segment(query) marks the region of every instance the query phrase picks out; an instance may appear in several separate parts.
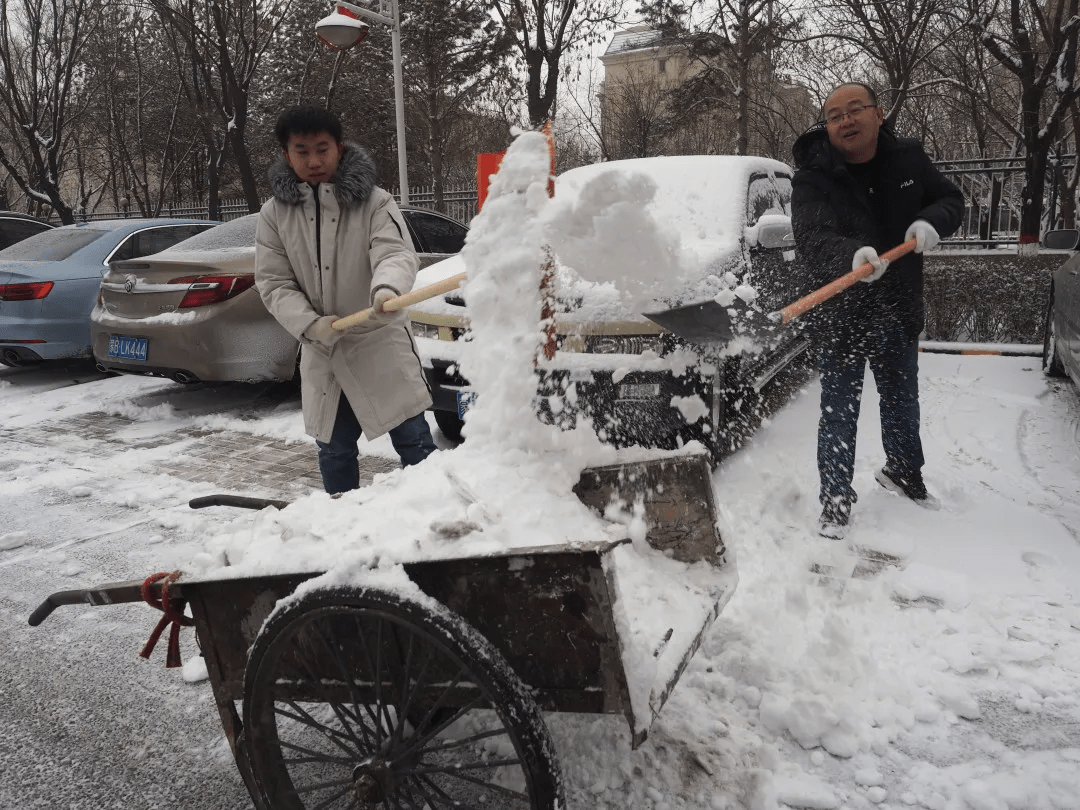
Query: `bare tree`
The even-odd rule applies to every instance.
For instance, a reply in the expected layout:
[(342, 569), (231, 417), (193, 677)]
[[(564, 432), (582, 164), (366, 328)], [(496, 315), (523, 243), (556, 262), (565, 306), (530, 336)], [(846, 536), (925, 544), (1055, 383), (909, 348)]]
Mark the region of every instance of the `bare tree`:
[(72, 207), (65, 194), (63, 180), (72, 125), (91, 94), (79, 92), (82, 80), (80, 63), (102, 15), (100, 0), (5, 0), (0, 6), (0, 104), (8, 139), (0, 142), (0, 162), (14, 181), (29, 198), (52, 209), (63, 223), (74, 223)]
[(1079, 0), (1063, 0), (1047, 4), (1032, 0), (995, 0), (991, 3), (972, 1), (970, 25), (983, 45), (1000, 65), (1015, 76), (1019, 86), (1020, 139), (1024, 148), (1026, 184), (1022, 196), (1020, 223), (1021, 253), (1034, 253), (1038, 249), (1050, 152), (1057, 142), (1072, 106), (1080, 97), (1076, 79), (1077, 46), (1080, 35)]
[(103, 196), (111, 196), (113, 205), (119, 207), (122, 197), (143, 216), (157, 216), (161, 212), (166, 195), (188, 193), (183, 183), (185, 162), (197, 157), (200, 133), (191, 124), (180, 81), (173, 67), (162, 28), (148, 1), (125, 4), (112, 3), (105, 9), (106, 17), (82, 69), (97, 91), (79, 126), (76, 153), (79, 169), (80, 207), (91, 210)]
[(710, 54), (718, 43), (717, 38), (700, 40), (697, 46), (699, 56), (711, 55), (710, 65), (723, 79), (734, 102), (736, 131), (735, 154), (748, 155), (750, 142), (751, 108), (756, 102), (758, 109), (770, 109), (762, 101), (775, 87), (773, 51), (778, 45), (784, 32), (800, 23), (798, 19), (789, 17), (778, 9), (775, 0), (720, 0), (715, 13), (706, 25), (706, 30), (721, 32), (720, 42), (730, 58), (721, 58), (719, 53)]
[[(830, 45), (842, 43), (868, 59), (881, 74), (882, 83), (886, 89), (885, 97), (887, 121), (894, 124), (910, 93), (920, 88), (915, 76), (938, 50), (950, 42), (963, 27), (963, 19), (957, 14), (956, 0), (876, 0), (872, 3), (861, 0), (833, 0), (818, 6), (816, 18), (820, 33)], [(931, 84), (942, 77), (930, 77)], [(856, 78), (850, 75), (841, 80)]]
[(595, 44), (606, 28), (614, 24), (623, 10), (624, 0), (487, 0), (506, 31), (513, 37), (515, 45), (526, 65), (526, 101), (530, 125), (538, 129), (553, 115), (563, 58), (579, 46)]
[[(1080, 192), (1080, 161), (1074, 157), (1071, 169), (1065, 174), (1061, 187), (1061, 226), (1065, 228), (1073, 228), (1077, 227), (1078, 192)], [(1080, 103), (1074, 102), (1070, 109), (1070, 126), (1067, 140), (1063, 138), (1063, 142), (1070, 144), (1073, 156), (1080, 155)]]
[(414, 119), (424, 132), (422, 142), (434, 191), (435, 209), (446, 211), (443, 196), (445, 178), (444, 157), (461, 130), (471, 119), (465, 115), (495, 81), (506, 79), (505, 60), (511, 46), (510, 37), (483, 8), (471, 0), (413, 0), (402, 14), (402, 49), (405, 56), (404, 74), (409, 93), (419, 113)]
[[(807, 93), (797, 91), (777, 69), (790, 31), (803, 25), (801, 19), (775, 0), (721, 0), (715, 3), (697, 2), (689, 7), (663, 2), (642, 6), (652, 27), (662, 32), (665, 41), (685, 49), (695, 64), (674, 92), (670, 103), (672, 131), (700, 130), (719, 125), (735, 134), (728, 144), (713, 143), (707, 151), (740, 153), (767, 152), (780, 157), (796, 134), (809, 123)], [(691, 29), (689, 19), (699, 20)]]
[(919, 134), (926, 138), (935, 154), (948, 158), (1000, 157), (1019, 148), (1019, 128), (1016, 113), (1019, 101), (1013, 77), (986, 51), (970, 28), (958, 29), (917, 73), (913, 84), (918, 88), (910, 93), (905, 108), (897, 119), (907, 131), (907, 125), (918, 118), (918, 110), (928, 110), (927, 125)]
[[(984, 48), (969, 26), (958, 30), (916, 71), (904, 108), (895, 119), (899, 130), (923, 139), (929, 153), (941, 159), (986, 161), (1017, 156), (1022, 149), (1017, 112), (1019, 102), (1015, 79)], [(1003, 172), (960, 173), (953, 178), (961, 186), (969, 205), (968, 219), (977, 225), (980, 239), (991, 240), (997, 227), (997, 215), (1004, 199), (1008, 176)]]
[(656, 76), (629, 70), (619, 80), (605, 82), (602, 100), (602, 113), (600, 135), (602, 152), (608, 160), (654, 156), (668, 152), (666, 138), (671, 132), (671, 116), (667, 102), (671, 95), (671, 87)]
[(219, 0), (213, 3), (204, 3), (197, 0), (151, 0), (155, 9), (171, 32), (173, 53), (186, 97), (197, 120), (207, 152), (211, 218), (218, 218), (220, 178), (226, 160), (231, 154), (249, 211), (257, 211), (261, 203), (246, 138), (252, 87), (263, 57), (275, 42), (276, 35), (294, 0)]

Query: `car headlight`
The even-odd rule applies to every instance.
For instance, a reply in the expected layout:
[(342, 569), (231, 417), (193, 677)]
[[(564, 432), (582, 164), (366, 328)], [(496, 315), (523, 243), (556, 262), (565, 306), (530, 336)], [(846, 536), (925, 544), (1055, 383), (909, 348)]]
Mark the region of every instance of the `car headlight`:
[(428, 338), (438, 340), (439, 338), (439, 327), (434, 325), (428, 324), (413, 320), (410, 320), (410, 327), (414, 337)]
[(649, 349), (658, 354), (663, 354), (663, 337), (658, 335), (590, 335), (585, 337), (583, 351), (587, 353), (604, 354), (640, 354)]

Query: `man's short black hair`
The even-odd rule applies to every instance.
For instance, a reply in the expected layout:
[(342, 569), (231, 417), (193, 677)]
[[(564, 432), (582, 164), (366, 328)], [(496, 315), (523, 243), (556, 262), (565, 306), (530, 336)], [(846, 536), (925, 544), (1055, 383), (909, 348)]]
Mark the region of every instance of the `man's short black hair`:
[(341, 121), (335, 114), (324, 108), (310, 105), (289, 108), (280, 115), (275, 126), (275, 135), (283, 150), (287, 149), (288, 141), (291, 135), (307, 135), (327, 132), (339, 144), (343, 139), (343, 131)]

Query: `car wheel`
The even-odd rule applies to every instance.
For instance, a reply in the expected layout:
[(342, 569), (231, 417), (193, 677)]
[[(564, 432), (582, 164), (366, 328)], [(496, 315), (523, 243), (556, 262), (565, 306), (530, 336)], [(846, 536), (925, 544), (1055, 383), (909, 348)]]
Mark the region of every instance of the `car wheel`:
[(463, 421), (453, 411), (437, 410), (433, 410), (435, 420), (440, 430), (446, 438), (452, 441), (459, 442), (463, 441), (462, 433)]
[(1054, 322), (1054, 291), (1051, 287), (1044, 328), (1043, 371), (1048, 377), (1060, 378), (1066, 376), (1065, 369), (1058, 352), (1056, 330)]

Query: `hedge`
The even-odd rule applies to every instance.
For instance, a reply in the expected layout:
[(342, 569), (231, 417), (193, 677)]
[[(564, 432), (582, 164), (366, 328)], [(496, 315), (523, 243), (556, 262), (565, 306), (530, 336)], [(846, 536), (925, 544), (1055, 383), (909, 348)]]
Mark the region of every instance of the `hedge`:
[(1044, 323), (1052, 272), (1070, 256), (1069, 252), (1045, 251), (1034, 257), (1020, 257), (1012, 250), (942, 250), (927, 255), (925, 265), (926, 340), (958, 342), (1019, 343), (1030, 344), (1042, 343)]

